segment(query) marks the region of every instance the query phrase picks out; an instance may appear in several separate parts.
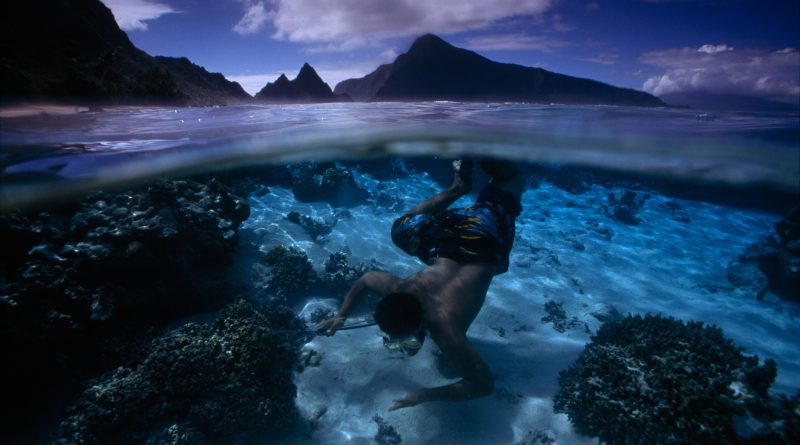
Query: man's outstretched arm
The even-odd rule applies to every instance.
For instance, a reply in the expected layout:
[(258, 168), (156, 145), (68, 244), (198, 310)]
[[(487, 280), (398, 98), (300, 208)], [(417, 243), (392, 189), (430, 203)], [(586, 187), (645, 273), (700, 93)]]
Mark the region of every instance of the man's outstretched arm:
[(325, 335), (333, 335), (338, 328), (342, 326), (350, 311), (361, 299), (369, 290), (383, 296), (391, 292), (395, 285), (400, 279), (393, 275), (386, 272), (376, 271), (370, 271), (361, 276), (353, 285), (345, 296), (336, 316), (322, 321), (318, 329), (318, 333)]
[(439, 387), (421, 389), (409, 394), (402, 399), (396, 400), (390, 411), (411, 406), (430, 401), (462, 401), (485, 396), (491, 394), (494, 390), (494, 382), (489, 367), (467, 340), (465, 336), (455, 336), (450, 339), (435, 339), (446, 356), (458, 370), (463, 378), (457, 382)]

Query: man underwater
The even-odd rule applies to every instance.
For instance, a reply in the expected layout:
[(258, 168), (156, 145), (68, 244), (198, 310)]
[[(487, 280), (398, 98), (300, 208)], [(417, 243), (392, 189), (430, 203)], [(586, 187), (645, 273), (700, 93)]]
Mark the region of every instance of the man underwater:
[(467, 339), (466, 332), (482, 307), (492, 278), (508, 270), (508, 258), (515, 236), (515, 220), (521, 211), (520, 198), (526, 182), (515, 166), (503, 161), (480, 161), (481, 167), (492, 179), (479, 195), (474, 205), (464, 208), (447, 209), (459, 198), (470, 192), (472, 185), (472, 160), (453, 161), (454, 181), (450, 187), (415, 207), (395, 221), (392, 228), (392, 239), (397, 246), (429, 265), (404, 280), (387, 272), (371, 271), (359, 278), (346, 295), (335, 317), (322, 321), (318, 333), (331, 336), (342, 326), (350, 310), (369, 290), (382, 296), (375, 312), (375, 319), (381, 329), (389, 335), (388, 342), (412, 355), (419, 350), (427, 332), (463, 378), (454, 383), (438, 387), (421, 389), (396, 400), (390, 411), (432, 401), (461, 401), (485, 396), (493, 392), (494, 382), (489, 367)]

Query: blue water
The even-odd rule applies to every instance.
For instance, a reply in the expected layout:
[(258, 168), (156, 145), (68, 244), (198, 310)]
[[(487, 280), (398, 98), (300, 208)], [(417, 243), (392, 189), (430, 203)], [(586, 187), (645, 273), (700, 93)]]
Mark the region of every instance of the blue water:
[[(597, 443), (574, 432), (565, 416), (551, 410), (558, 372), (574, 361), (601, 323), (591, 314), (615, 309), (623, 313), (658, 313), (717, 325), (749, 354), (777, 360), (779, 373), (772, 390), (791, 394), (800, 387), (800, 306), (769, 294), (764, 302), (729, 283), (725, 267), (751, 244), (771, 235), (782, 214), (768, 210), (651, 193), (639, 215), (644, 222), (632, 226), (610, 219), (604, 210), (609, 193), (622, 194), (622, 186), (593, 184), (581, 193), (569, 193), (546, 181), (531, 183), (524, 195), (509, 272), (495, 278), (482, 310), (468, 334), (495, 373), (498, 395), (465, 404), (438, 404), (386, 414), (390, 402), (412, 388), (446, 383), (437, 372), (431, 346), (410, 361), (383, 356), (378, 329), (314, 339), (306, 348), (325, 351), (321, 365), (296, 376), (298, 408), (309, 418), (323, 405), (329, 411), (312, 437), (295, 437), (290, 443), (369, 443), (376, 431), (371, 417), (378, 412), (410, 443), (517, 443), (531, 430), (544, 430), (559, 443)], [(598, 168), (646, 179), (677, 180), (689, 188), (732, 186), (768, 200), (775, 196), (795, 198), (800, 190), (800, 123), (797, 113), (715, 112), (711, 118), (702, 110), (507, 104), (469, 104), (445, 102), (254, 106), (207, 108), (119, 108), (97, 113), (34, 116), (0, 120), (0, 208), (48, 206), (56, 198), (84, 193), (99, 187), (127, 185), (147, 178), (307, 160), (342, 160), (389, 156), (496, 156), (526, 162)], [(416, 172), (405, 178), (384, 181), (354, 169), (356, 184), (371, 192), (383, 191), (394, 198), (400, 211), (369, 202), (343, 212), (325, 202), (300, 203), (287, 188), (271, 187), (269, 193), (249, 196), (251, 215), (239, 228), (240, 244), (265, 252), (277, 245), (291, 245), (304, 251), (318, 271), (331, 253), (347, 248), (352, 263), (376, 260), (383, 269), (404, 277), (424, 266), (395, 247), (388, 234), (392, 222), (401, 213), (442, 188), (427, 172)], [(336, 221), (333, 231), (318, 241), (284, 218), (292, 210), (322, 221)], [(559, 301), (577, 325), (561, 333), (540, 322), (545, 301)], [(260, 259), (242, 256), (233, 261), (238, 278), (258, 287), (265, 271)], [(302, 316), (316, 306), (335, 308), (341, 295), (311, 295), (294, 309)], [(668, 202), (675, 203), (691, 218), (688, 222), (673, 219)], [(609, 230), (614, 238), (604, 237), (597, 227)], [(467, 204), (475, 197), (466, 196), (455, 205)]]

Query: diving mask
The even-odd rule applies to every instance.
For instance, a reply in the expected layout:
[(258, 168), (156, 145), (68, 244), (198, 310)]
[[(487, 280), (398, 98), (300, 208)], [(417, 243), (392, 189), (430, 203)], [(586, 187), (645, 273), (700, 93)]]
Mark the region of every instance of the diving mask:
[(401, 352), (411, 356), (417, 355), (423, 344), (426, 336), (426, 331), (421, 328), (416, 334), (399, 338), (383, 337), (383, 343), (385, 348), (391, 352)]

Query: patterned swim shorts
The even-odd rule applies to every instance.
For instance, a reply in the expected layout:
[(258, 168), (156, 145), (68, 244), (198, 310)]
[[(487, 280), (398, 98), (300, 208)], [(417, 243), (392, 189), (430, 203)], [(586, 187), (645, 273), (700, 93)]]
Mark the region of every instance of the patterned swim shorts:
[(487, 263), (497, 266), (497, 274), (507, 271), (509, 263), (509, 254), (513, 244), (515, 233), (515, 220), (522, 210), (519, 201), (507, 192), (489, 184), (480, 194), (474, 205), (464, 208), (447, 209), (439, 212), (428, 214), (405, 215), (397, 219), (392, 226), (392, 239), (395, 244), (407, 253), (417, 257), (427, 264), (435, 257), (446, 257), (461, 263)]

